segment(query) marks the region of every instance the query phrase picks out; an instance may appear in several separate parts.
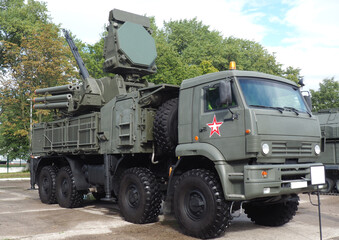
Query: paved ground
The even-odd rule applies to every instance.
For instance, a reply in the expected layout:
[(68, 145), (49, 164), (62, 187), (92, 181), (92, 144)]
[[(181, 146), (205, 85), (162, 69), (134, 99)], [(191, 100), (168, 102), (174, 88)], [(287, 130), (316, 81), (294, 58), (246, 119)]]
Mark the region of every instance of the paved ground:
[[(39, 239), (43, 240), (66, 239), (98, 239), (102, 240), (109, 239), (124, 239), (128, 240), (141, 239), (166, 239), (170, 240), (177, 239), (193, 239), (180, 233), (176, 222), (172, 216), (160, 216), (160, 221), (154, 224), (140, 225), (135, 225), (123, 221), (119, 215), (119, 211), (116, 205), (110, 203), (98, 202), (100, 203), (87, 202), (83, 208), (73, 209), (65, 209), (61, 208), (57, 205), (46, 205), (41, 203), (38, 196), (38, 191), (27, 190), (30, 186), (28, 181), (0, 181), (0, 240), (7, 239)], [(246, 240), (257, 239), (262, 240), (273, 239), (309, 240), (320, 239), (319, 234), (317, 208), (311, 205), (308, 200), (308, 195), (301, 195), (299, 210), (294, 219), (284, 226), (275, 228), (258, 226), (254, 224), (243, 214), (238, 218), (233, 220), (231, 226), (223, 237), (218, 239), (229, 239)], [(339, 196), (321, 196), (322, 217), (323, 229), (323, 239), (330, 239), (339, 240)], [(312, 196), (314, 202), (316, 202), (316, 196)]]
[(9, 167), (7, 170), (7, 167), (0, 167), (0, 173), (8, 173), (6, 172), (12, 173), (17, 172), (21, 172), (26, 169), (24, 168), (26, 167)]

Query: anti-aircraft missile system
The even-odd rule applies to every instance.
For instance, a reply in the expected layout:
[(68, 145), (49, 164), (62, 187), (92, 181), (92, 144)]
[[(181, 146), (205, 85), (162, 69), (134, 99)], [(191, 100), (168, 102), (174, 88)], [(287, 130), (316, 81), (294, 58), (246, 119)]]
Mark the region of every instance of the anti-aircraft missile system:
[(151, 35), (150, 22), (147, 17), (125, 12), (120, 10), (115, 9), (109, 12), (109, 24), (107, 28), (108, 33), (105, 38), (104, 53), (105, 60), (103, 70), (108, 73), (112, 73), (117, 74), (113, 77), (107, 77), (100, 79), (95, 79), (90, 76), (80, 55), (76, 47), (67, 30), (63, 30), (66, 39), (77, 62), (82, 80), (82, 84), (71, 84), (60, 86), (41, 89), (37, 89), (34, 93), (45, 96), (33, 99), (35, 103), (40, 103), (34, 105), (34, 109), (60, 109), (61, 112), (70, 115), (77, 115), (93, 111), (97, 111), (105, 104), (118, 95), (122, 95), (132, 91), (150, 86), (148, 82), (142, 79), (143, 76), (155, 73), (156, 69), (155, 60), (157, 56), (155, 44), (154, 40)]
[(143, 77), (156, 72), (155, 60), (157, 56), (148, 18), (114, 9), (109, 14), (109, 23), (104, 43), (104, 71), (115, 76), (95, 79), (90, 76), (68, 32), (64, 32), (80, 70), (82, 83), (36, 90), (36, 109), (58, 109), (56, 120), (34, 124), (32, 136), (32, 152), (35, 157), (31, 164), (31, 185), (38, 184), (41, 202), (49, 204), (57, 203), (62, 207), (72, 208), (80, 206), (84, 195), (90, 191), (96, 198), (107, 201), (117, 201), (122, 217), (127, 221), (140, 224), (157, 221), (162, 201), (165, 200), (164, 211), (174, 212), (183, 233), (199, 238), (214, 238), (222, 235), (230, 224), (231, 213), (243, 207), (250, 218), (258, 224), (268, 226), (280, 226), (290, 221), (297, 211), (298, 193), (314, 191), (322, 181), (323, 165), (315, 162), (320, 152), (320, 129), (318, 120), (311, 113), (300, 92), (297, 84), (281, 77), (255, 72), (232, 70), (214, 73), (184, 80), (180, 86), (164, 84), (156, 85), (147, 82)]

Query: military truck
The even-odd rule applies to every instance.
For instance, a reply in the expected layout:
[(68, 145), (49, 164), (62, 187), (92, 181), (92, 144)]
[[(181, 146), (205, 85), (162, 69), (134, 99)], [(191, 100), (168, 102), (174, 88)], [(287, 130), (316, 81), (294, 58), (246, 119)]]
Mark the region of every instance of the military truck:
[(326, 181), (326, 188), (322, 191), (329, 193), (339, 193), (339, 109), (337, 108), (335, 109), (331, 109), (321, 110), (314, 114), (316, 114), (320, 122), (323, 139), (322, 138), (323, 148), (323, 152), (320, 156), (319, 161), (325, 165)]
[(83, 83), (39, 89), (35, 93), (44, 95), (36, 98), (34, 109), (53, 109), (57, 112), (55, 121), (36, 123), (33, 128), (32, 151), (35, 158), (32, 162), (31, 178), (39, 187), (39, 195), (42, 202), (48, 204), (58, 203), (61, 207), (72, 208), (81, 206), (83, 195), (91, 191), (96, 198), (108, 201), (117, 201), (123, 218), (127, 221), (141, 224), (157, 221), (163, 200), (168, 211), (173, 211), (184, 233), (198, 238), (211, 238), (221, 236), (228, 226), (234, 211), (244, 208), (249, 217), (258, 225), (279, 226), (291, 220), (298, 208), (298, 193), (315, 191), (323, 166), (315, 161), (320, 152), (320, 129), (318, 120), (310, 111), (301, 95), (298, 85), (283, 78), (257, 72), (231, 70), (209, 74), (185, 80), (178, 86), (163, 84), (155, 85), (146, 81), (143, 77), (156, 72), (155, 61), (157, 54), (148, 18), (115, 9), (109, 12), (109, 23), (104, 45), (104, 71), (116, 75), (99, 79), (90, 77), (72, 40), (65, 30), (65, 36), (78, 63)]

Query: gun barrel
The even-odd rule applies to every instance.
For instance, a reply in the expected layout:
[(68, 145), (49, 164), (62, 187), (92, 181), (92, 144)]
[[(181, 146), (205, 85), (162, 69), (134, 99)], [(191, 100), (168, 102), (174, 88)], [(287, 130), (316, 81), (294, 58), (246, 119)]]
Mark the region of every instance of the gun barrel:
[(80, 73), (83, 79), (86, 80), (89, 76), (89, 74), (87, 68), (86, 68), (84, 63), (78, 51), (78, 49), (75, 45), (74, 41), (73, 40), (70, 36), (67, 30), (63, 29), (64, 35), (67, 42), (76, 61), (80, 71)]
[(36, 109), (47, 109), (64, 108), (68, 108), (69, 104), (69, 102), (61, 102), (57, 103), (51, 103), (41, 104), (37, 104), (33, 105), (33, 108)]
[(54, 94), (69, 93), (73, 92), (75, 88), (74, 87), (72, 84), (68, 84), (68, 85), (57, 86), (53, 87), (38, 89), (35, 90), (35, 94), (43, 94), (47, 93)]
[(48, 103), (53, 102), (70, 101), (68, 100), (72, 99), (72, 95), (70, 94), (61, 94), (63, 95), (47, 96), (34, 98), (33, 101), (35, 103), (41, 103), (39, 102)]

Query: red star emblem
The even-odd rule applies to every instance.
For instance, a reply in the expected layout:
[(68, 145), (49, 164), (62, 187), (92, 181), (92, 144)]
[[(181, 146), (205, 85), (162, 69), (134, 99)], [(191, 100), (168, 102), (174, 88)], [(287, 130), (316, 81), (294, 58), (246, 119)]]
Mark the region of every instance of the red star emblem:
[(214, 114), (213, 122), (211, 123), (207, 123), (207, 125), (211, 128), (210, 137), (215, 133), (219, 135), (220, 136), (221, 136), (220, 134), (219, 127), (224, 123), (222, 122), (217, 122), (216, 117)]

